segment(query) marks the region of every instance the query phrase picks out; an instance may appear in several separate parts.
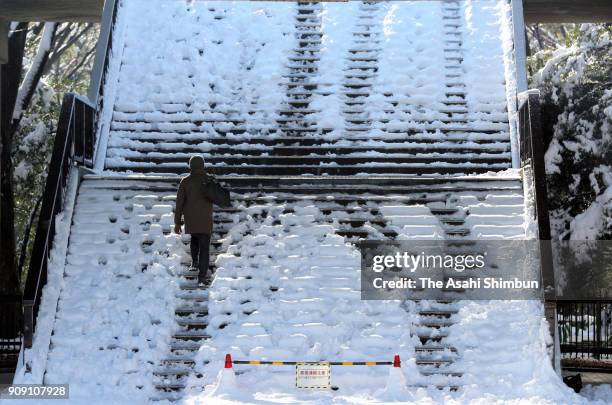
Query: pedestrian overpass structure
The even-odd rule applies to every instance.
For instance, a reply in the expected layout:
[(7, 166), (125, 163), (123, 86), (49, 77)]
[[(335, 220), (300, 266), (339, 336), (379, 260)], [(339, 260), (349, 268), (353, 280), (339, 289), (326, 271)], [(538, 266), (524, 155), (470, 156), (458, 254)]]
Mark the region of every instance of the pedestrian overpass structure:
[[(542, 151), (533, 114), (537, 107), (535, 94), (520, 94), (523, 68), (514, 39), (513, 5), (505, 1), (352, 1), (348, 2), (107, 1), (94, 77), (88, 97), (66, 95), (24, 300), (26, 337), (16, 381), (70, 383), (77, 397), (92, 391), (107, 399), (182, 400), (212, 384), (226, 352), (237, 358), (286, 361), (379, 361), (400, 353), (409, 390), (423, 388), (453, 396), (478, 383), (484, 394), (495, 392), (498, 381), (507, 380), (514, 386), (551, 378), (548, 356), (552, 351), (542, 302), (412, 301), (371, 302), (360, 300), (358, 240), (443, 240), (456, 241), (546, 239), (548, 225), (542, 214), (544, 189), (536, 180)], [(188, 237), (171, 234), (176, 187), (191, 154), (202, 154), (209, 170), (232, 190), (233, 207), (216, 211), (212, 243), (214, 278), (208, 287), (198, 286), (188, 266)], [(385, 384), (379, 372), (367, 367), (337, 373), (344, 391), (372, 393)], [(237, 378), (249, 386), (273, 391), (287, 382), (282, 371), (243, 368)]]

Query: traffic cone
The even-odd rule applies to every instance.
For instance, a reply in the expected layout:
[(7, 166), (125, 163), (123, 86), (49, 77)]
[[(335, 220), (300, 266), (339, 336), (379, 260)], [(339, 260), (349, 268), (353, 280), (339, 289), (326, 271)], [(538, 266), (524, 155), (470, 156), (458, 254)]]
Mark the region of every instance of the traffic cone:
[(393, 360), (393, 366), (390, 368), (385, 387), (381, 393), (381, 397), (387, 400), (392, 401), (403, 399), (410, 398), (406, 384), (406, 380), (401, 367), (401, 361), (400, 356), (396, 354)]
[(236, 381), (236, 377), (233, 368), (232, 356), (228, 353), (225, 357), (225, 363), (224, 368), (220, 369), (218, 373), (217, 378), (216, 385), (210, 393), (211, 396), (230, 395), (234, 393), (238, 392), (238, 386)]

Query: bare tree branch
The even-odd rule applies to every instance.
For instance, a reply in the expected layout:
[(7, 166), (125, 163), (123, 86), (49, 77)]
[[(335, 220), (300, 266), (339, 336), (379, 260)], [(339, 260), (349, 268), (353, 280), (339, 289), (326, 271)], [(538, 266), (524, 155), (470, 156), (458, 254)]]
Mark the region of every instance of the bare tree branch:
[[(93, 28), (93, 24), (87, 23), (83, 29), (66, 37), (67, 41), (64, 43), (56, 43), (53, 53), (50, 57), (49, 63), (46, 69), (45, 74), (50, 70), (53, 65), (64, 53), (68, 49), (78, 42), (89, 31)], [(73, 24), (71, 25), (77, 26), (77, 24)]]
[(42, 76), (45, 65), (52, 47), (54, 35), (57, 28), (57, 23), (45, 23), (45, 25), (39, 45), (30, 67), (23, 80), (18, 92), (13, 113), (12, 132), (16, 130), (21, 120), (24, 111), (29, 104), (33, 96), (37, 86)]
[(89, 61), (90, 61), (92, 56), (94, 55), (96, 48), (95, 46), (90, 49), (87, 52), (83, 57), (79, 63), (66, 75), (64, 76), (69, 78), (71, 77)]

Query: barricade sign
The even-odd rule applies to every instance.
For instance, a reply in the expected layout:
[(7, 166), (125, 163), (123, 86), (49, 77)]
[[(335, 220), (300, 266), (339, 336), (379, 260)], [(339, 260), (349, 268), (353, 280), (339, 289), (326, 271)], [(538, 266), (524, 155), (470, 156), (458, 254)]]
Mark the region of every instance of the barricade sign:
[(401, 368), (401, 363), (400, 356), (396, 354), (392, 361), (333, 361), (311, 362), (285, 361), (259, 360), (232, 360), (231, 354), (226, 354), (225, 361), (225, 369), (233, 369), (233, 364), (242, 365), (255, 365), (259, 366), (263, 365), (280, 366), (295, 366), (295, 380), (296, 388), (311, 389), (330, 389), (335, 390), (339, 388), (331, 385), (331, 366), (392, 366), (395, 368)]
[(331, 366), (329, 362), (297, 362), (295, 368), (295, 374), (296, 388), (309, 389), (329, 389), (331, 386)]

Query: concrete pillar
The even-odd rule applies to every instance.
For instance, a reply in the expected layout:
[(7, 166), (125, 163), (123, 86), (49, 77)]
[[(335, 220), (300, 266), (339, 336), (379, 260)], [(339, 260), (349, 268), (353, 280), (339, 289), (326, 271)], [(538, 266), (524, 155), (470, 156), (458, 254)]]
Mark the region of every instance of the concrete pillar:
[(528, 85), (527, 81), (526, 56), (525, 25), (523, 11), (523, 0), (511, 0), (512, 10), (512, 16), (514, 36), (514, 45), (516, 69), (516, 80), (517, 90), (519, 93), (528, 90)]

